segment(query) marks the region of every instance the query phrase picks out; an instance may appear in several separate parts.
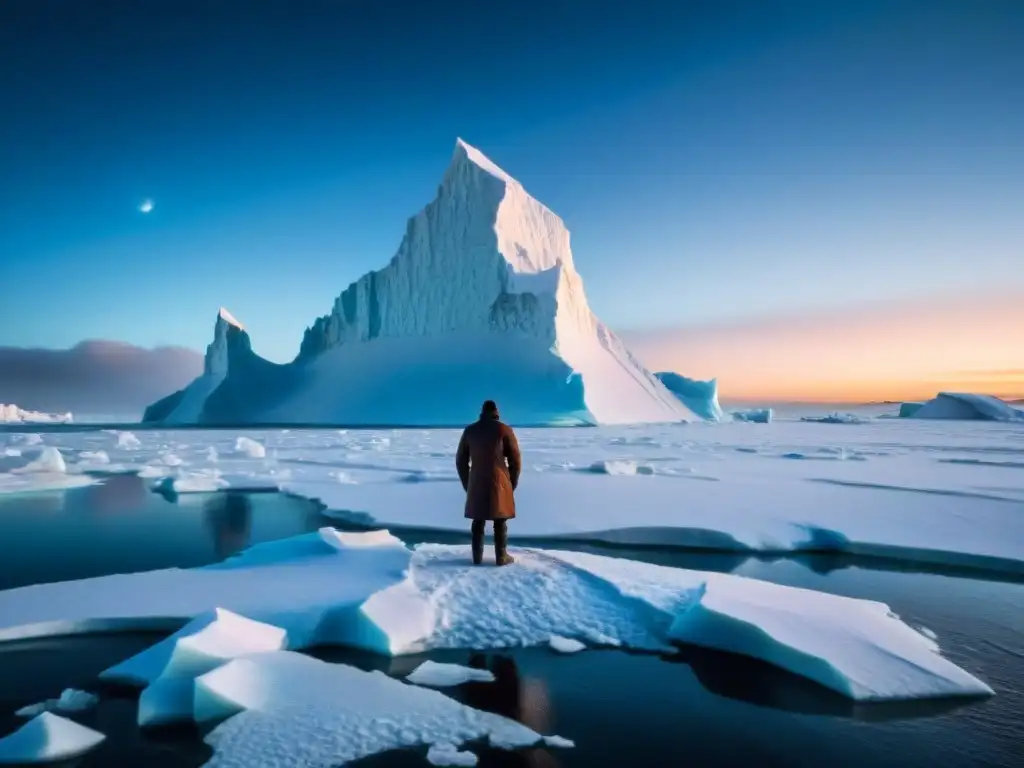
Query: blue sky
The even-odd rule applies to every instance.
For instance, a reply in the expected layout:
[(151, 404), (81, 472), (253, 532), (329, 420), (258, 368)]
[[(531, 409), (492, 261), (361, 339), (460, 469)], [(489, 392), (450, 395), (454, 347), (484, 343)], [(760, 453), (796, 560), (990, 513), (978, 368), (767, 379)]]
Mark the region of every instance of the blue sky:
[[(67, 347), (87, 337), (202, 348), (209, 341), (217, 307), (227, 306), (250, 329), (256, 350), (276, 361), (293, 357), (303, 330), (354, 278), (386, 263), (397, 249), (407, 219), (432, 198), (458, 135), (478, 147), (566, 220), (592, 307), (609, 325), (622, 329), (687, 327), (887, 301), (984, 294), (1024, 286), (1024, 4), (1015, 1), (835, 0), (828, 2), (462, 2), (389, 4), (373, 2), (109, 2), (101, 14), (88, 4), (19, 0), (0, 11), (0, 260), (0, 345)], [(136, 210), (145, 197), (156, 202), (148, 216)]]

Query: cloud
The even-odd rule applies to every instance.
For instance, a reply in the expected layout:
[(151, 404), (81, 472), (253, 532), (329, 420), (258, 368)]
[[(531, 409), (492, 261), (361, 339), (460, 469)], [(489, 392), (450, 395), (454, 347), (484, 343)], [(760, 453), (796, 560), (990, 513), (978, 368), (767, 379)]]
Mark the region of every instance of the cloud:
[(71, 349), (64, 350), (15, 347), (0, 347), (0, 402), (14, 403), (23, 408), (52, 412), (71, 411), (77, 415), (140, 415), (146, 405), (182, 387), (202, 372), (203, 356), (194, 350), (178, 347), (142, 348), (116, 341), (95, 340), (82, 342)]

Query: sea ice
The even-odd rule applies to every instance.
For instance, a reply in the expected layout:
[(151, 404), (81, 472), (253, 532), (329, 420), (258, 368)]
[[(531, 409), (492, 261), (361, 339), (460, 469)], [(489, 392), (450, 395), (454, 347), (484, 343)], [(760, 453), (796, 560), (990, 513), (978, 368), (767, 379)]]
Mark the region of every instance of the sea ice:
[(95, 705), (98, 701), (98, 696), (88, 692), (74, 689), (65, 689), (57, 699), (50, 699), (34, 704), (23, 707), (16, 711), (16, 715), (24, 717), (33, 717), (44, 712), (51, 711), (73, 712), (88, 709)]
[(427, 760), (434, 766), (454, 766), (471, 767), (478, 765), (478, 756), (470, 751), (460, 751), (455, 745), (447, 744), (435, 744), (430, 747), (427, 753)]
[(68, 475), (67, 466), (59, 449), (52, 446), (43, 446), (39, 448), (31, 448), (14, 453), (8, 452), (6, 456), (0, 458), (0, 493), (16, 493), (62, 489), (94, 484), (97, 480), (81, 475)]
[(552, 649), (560, 653), (569, 654), (578, 652), (586, 649), (586, 645), (578, 640), (557, 635), (552, 635), (549, 639), (549, 644)]
[(406, 679), (410, 683), (436, 688), (456, 686), (469, 682), (492, 682), (496, 679), (491, 671), (484, 669), (477, 669), (456, 664), (440, 663), (428, 660), (417, 667)]
[(196, 680), (195, 713), (197, 722), (209, 722), (231, 717), (213, 730), (206, 740), (216, 751), (207, 768), (227, 768), (282, 764), (329, 768), (391, 749), (439, 744), (456, 745), (486, 737), (497, 748), (525, 747), (541, 742), (543, 736), (512, 720), (465, 706), (436, 691), (406, 684), (378, 672), (366, 672), (344, 664), (330, 664), (292, 652), (279, 651), (234, 660)]
[[(856, 700), (872, 700), (991, 694), (991, 688), (936, 653), (939, 646), (892, 615), (885, 604), (790, 588), (729, 575), (660, 567), (628, 560), (567, 552), (519, 550), (514, 569), (472, 567), (468, 548), (425, 544), (410, 551), (388, 533), (354, 534), (327, 530), (256, 546), (217, 566), (113, 576), (0, 591), (0, 640), (107, 629), (164, 626), (220, 607), (287, 631), (289, 650), (320, 644), (346, 645), (392, 655), (445, 648), (486, 649), (548, 644), (553, 636), (602, 636), (632, 649), (666, 651), (675, 640), (754, 656), (816, 681)], [(236, 627), (246, 621), (237, 616), (232, 631), (201, 633), (182, 663), (189, 670), (242, 651)], [(131, 676), (147, 681), (179, 639), (125, 663)], [(180, 690), (153, 693), (156, 698), (181, 702)], [(266, 689), (245, 687), (246, 695)]]
[(43, 712), (25, 724), (15, 732), (0, 739), (0, 764), (18, 764), (22, 765), (54, 762), (71, 759), (90, 751), (104, 741), (105, 736), (101, 733), (49, 712)]

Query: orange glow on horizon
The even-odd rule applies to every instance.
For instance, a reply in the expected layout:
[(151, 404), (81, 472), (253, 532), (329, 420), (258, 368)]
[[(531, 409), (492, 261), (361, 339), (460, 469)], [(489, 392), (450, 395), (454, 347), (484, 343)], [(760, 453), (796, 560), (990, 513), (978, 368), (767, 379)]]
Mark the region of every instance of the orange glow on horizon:
[(739, 401), (867, 402), (929, 399), (939, 391), (964, 391), (991, 394), (1010, 400), (1024, 398), (1024, 293), (991, 297), (920, 302), (767, 318), (734, 324), (636, 332), (623, 334), (638, 356), (653, 371), (671, 370), (697, 379), (718, 378), (720, 399)]

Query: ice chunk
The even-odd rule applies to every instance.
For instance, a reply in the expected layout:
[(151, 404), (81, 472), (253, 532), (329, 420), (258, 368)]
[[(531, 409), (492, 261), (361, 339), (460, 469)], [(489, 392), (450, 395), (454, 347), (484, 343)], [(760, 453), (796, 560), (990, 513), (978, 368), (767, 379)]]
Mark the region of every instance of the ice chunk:
[(455, 745), (447, 744), (437, 744), (431, 746), (427, 753), (427, 759), (432, 765), (439, 766), (462, 766), (469, 767), (478, 765), (478, 758), (476, 754), (468, 751), (460, 751)]
[(16, 711), (16, 715), (24, 717), (32, 717), (41, 713), (49, 711), (75, 712), (91, 708), (98, 702), (98, 696), (88, 692), (74, 689), (65, 689), (57, 699), (50, 699), (24, 707)]
[(236, 438), (235, 451), (246, 455), (252, 458), (264, 458), (266, 454), (265, 446), (255, 440), (244, 436)]
[(113, 433), (117, 435), (117, 441), (116, 448), (124, 450), (133, 450), (141, 447), (141, 442), (131, 431), (116, 432)]
[(26, 473), (32, 473), (34, 472), (43, 473), (64, 474), (67, 470), (66, 464), (60, 451), (56, 447), (50, 446), (44, 446), (30, 462), (23, 467), (12, 470), (13, 472)]
[(12, 734), (0, 739), (0, 764), (37, 764), (71, 759), (92, 750), (106, 739), (103, 734), (55, 714), (44, 712), (28, 722)]
[(411, 683), (435, 688), (456, 686), (469, 682), (492, 682), (496, 679), (491, 671), (484, 669), (477, 669), (456, 664), (439, 663), (428, 660), (423, 663), (407, 676), (406, 680)]
[(672, 618), (668, 634), (674, 640), (758, 658), (815, 681), (857, 701), (896, 700), (929, 697), (993, 695), (990, 687), (941, 656), (937, 644), (898, 619), (884, 603), (843, 597), (724, 574), (707, 574), (579, 553), (559, 552), (550, 555), (580, 568), (614, 586), (624, 598), (641, 600)]
[(731, 415), (735, 420), (740, 421), (756, 423), (771, 423), (773, 416), (773, 409), (769, 408), (761, 409), (745, 409), (733, 411)]
[(81, 463), (92, 465), (106, 465), (110, 463), (109, 455), (105, 451), (99, 450), (101, 451), (82, 451), (78, 456)]
[(209, 493), (215, 492), (229, 487), (230, 483), (224, 479), (218, 470), (199, 470), (192, 472), (184, 472), (179, 470), (174, 476), (163, 476), (153, 487), (154, 491), (170, 494)]
[(235, 715), (216, 727), (206, 739), (216, 752), (207, 767), (218, 768), (286, 763), (314, 768), (329, 768), (391, 749), (437, 744), (459, 745), (486, 737), (494, 746), (521, 747), (536, 744), (543, 738), (527, 727), (503, 717), (467, 707), (434, 690), (406, 684), (378, 672), (367, 672), (342, 664), (330, 664), (285, 650), (233, 660), (197, 679), (195, 693), (195, 717), (200, 724)]
[(282, 628), (252, 620), (222, 608), (216, 608), (210, 612), (199, 616), (177, 632), (155, 645), (101, 673), (101, 679), (135, 685), (146, 685), (162, 677), (182, 677), (193, 678), (220, 665), (226, 660), (251, 653), (283, 649), (287, 643), (287, 632)]
[(842, 424), (860, 424), (865, 423), (864, 419), (854, 414), (846, 413), (832, 412), (825, 416), (815, 417), (801, 417), (801, 421), (813, 423)]
[(623, 460), (600, 460), (592, 464), (583, 471), (590, 473), (597, 474), (620, 475), (651, 475), (655, 474), (654, 468), (647, 464), (641, 464), (635, 461)]
[(560, 653), (568, 654), (578, 652), (586, 649), (586, 645), (578, 640), (564, 637), (556, 635), (552, 635), (549, 640), (549, 646), (554, 650)]
[(162, 677), (157, 679), (143, 690), (139, 697), (137, 712), (137, 722), (140, 727), (153, 727), (192, 722), (194, 710), (193, 706), (195, 683), (194, 677)]
[(545, 745), (557, 748), (575, 748), (575, 742), (569, 739), (556, 735), (544, 737)]

